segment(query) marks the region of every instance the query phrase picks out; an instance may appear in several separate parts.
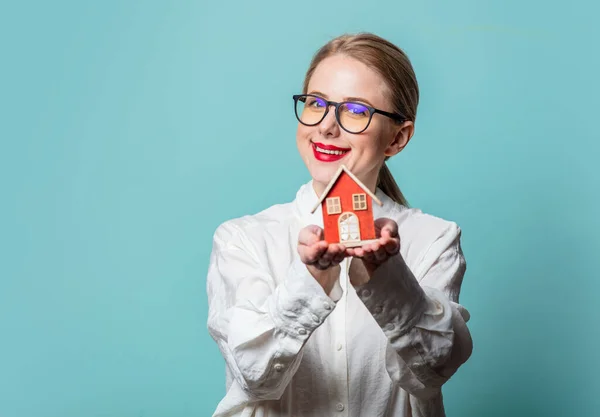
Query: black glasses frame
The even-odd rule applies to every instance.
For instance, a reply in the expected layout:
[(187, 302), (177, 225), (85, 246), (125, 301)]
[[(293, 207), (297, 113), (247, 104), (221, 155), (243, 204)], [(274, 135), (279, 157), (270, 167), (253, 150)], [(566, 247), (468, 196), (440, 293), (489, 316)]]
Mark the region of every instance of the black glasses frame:
[[(351, 134), (359, 134), (365, 131), (369, 126), (374, 114), (380, 114), (401, 123), (409, 119), (398, 113), (392, 113), (382, 110), (373, 107), (361, 102), (347, 101), (341, 102), (329, 101), (320, 96), (311, 94), (300, 94), (298, 95), (293, 95), (294, 103), (294, 110), (297, 120), (304, 125), (309, 126), (315, 126), (322, 122), (327, 115), (331, 106), (334, 106), (335, 110), (335, 116), (338, 123), (341, 128)], [(340, 120), (339, 113), (339, 107), (348, 103), (359, 104), (369, 110), (369, 119), (365, 128), (357, 132), (350, 131), (344, 127)], [(297, 102), (300, 101), (305, 102), (307, 97), (313, 97), (322, 100), (326, 103), (326, 108), (321, 119), (317, 123), (310, 124), (303, 122), (297, 112)]]

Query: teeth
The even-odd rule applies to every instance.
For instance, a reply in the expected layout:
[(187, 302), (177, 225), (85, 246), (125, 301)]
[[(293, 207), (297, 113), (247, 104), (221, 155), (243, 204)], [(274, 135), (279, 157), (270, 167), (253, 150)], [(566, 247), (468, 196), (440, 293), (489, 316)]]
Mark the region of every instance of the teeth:
[(347, 150), (343, 151), (333, 150), (329, 150), (323, 149), (317, 146), (315, 146), (317, 151), (321, 153), (336, 155), (342, 155), (348, 152)]

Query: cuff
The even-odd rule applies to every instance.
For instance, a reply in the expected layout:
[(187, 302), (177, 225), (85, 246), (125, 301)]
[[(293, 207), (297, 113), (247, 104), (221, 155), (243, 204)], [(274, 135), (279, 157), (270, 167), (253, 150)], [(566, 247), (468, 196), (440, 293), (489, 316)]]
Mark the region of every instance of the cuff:
[(428, 298), (399, 253), (377, 268), (369, 282), (361, 286), (356, 287), (357, 294), (384, 332), (389, 337), (398, 337), (408, 332), (428, 308)]
[[(285, 278), (275, 291), (276, 295), (271, 306), (271, 314), (279, 328), (287, 333), (300, 339), (306, 339), (333, 311), (339, 298), (333, 299), (328, 296), (320, 285), (314, 278), (300, 259), (296, 258), (291, 265)], [(338, 282), (332, 291), (331, 296), (337, 295), (339, 283)]]

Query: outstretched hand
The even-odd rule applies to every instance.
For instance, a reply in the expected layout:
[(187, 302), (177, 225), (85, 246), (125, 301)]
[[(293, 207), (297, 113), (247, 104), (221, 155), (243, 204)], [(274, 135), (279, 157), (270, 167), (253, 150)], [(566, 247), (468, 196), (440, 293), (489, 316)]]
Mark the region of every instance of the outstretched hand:
[(316, 279), (328, 295), (339, 276), (340, 269), (339, 265), (347, 255), (345, 246), (338, 243), (329, 243), (324, 240), (324, 233), (323, 229), (315, 225), (310, 225), (303, 228), (299, 233), (297, 249), (301, 260), (307, 267), (312, 276)]
[(345, 256), (345, 252), (346, 248), (342, 244), (334, 243), (329, 243), (324, 240), (324, 234), (323, 229), (315, 225), (310, 225), (300, 230), (298, 241), (298, 252), (303, 263), (321, 270), (325, 270), (333, 266), (339, 265), (343, 260)]
[(346, 248), (346, 255), (357, 258), (361, 258), (368, 271), (372, 273), (377, 267), (384, 263), (390, 258), (399, 253), (400, 247), (400, 239), (398, 233), (398, 226), (396, 222), (388, 218), (380, 218), (375, 220), (375, 228), (377, 240), (366, 244), (360, 247), (350, 248)]
[(400, 247), (400, 239), (398, 233), (398, 226), (396, 222), (388, 218), (380, 218), (375, 220), (376, 241), (370, 242), (358, 247), (347, 248), (342, 244), (325, 242), (323, 229), (315, 225), (310, 225), (302, 229), (299, 234), (297, 249), (301, 260), (313, 276), (321, 285), (328, 294), (339, 276), (339, 265), (345, 257), (359, 258), (364, 266), (365, 274), (361, 273), (356, 275), (353, 281), (366, 283), (373, 272), (390, 258), (399, 253)]

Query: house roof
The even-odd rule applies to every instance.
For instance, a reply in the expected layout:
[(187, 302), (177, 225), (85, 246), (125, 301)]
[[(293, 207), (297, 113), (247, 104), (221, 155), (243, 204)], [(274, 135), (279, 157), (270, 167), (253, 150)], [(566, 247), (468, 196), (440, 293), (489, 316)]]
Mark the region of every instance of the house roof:
[(348, 169), (347, 169), (345, 165), (341, 165), (336, 172), (319, 199), (311, 211), (311, 213), (314, 213), (316, 209), (320, 206), (331, 190), (339, 178), (342, 172), (346, 172), (375, 202), (382, 206), (383, 204), (377, 196), (373, 193)]

